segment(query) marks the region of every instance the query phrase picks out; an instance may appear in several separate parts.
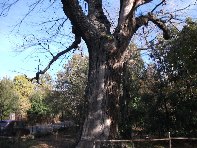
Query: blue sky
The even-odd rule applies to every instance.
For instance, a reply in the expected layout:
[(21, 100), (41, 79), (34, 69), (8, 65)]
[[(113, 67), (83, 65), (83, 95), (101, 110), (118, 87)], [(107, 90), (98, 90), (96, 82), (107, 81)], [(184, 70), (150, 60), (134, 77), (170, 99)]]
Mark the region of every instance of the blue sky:
[(25, 52), (23, 53), (15, 52), (16, 46), (22, 41), (20, 37), (16, 35), (16, 33), (12, 31), (14, 27), (13, 27), (18, 21), (24, 14), (23, 13), (28, 10), (26, 9), (22, 9), (22, 6), (24, 5), (19, 4), (21, 5), (16, 5), (16, 7), (13, 7), (6, 17), (1, 17), (0, 30), (0, 57), (1, 55), (0, 62), (0, 78), (4, 77), (5, 76), (12, 78), (13, 78), (14, 75), (17, 75), (26, 71), (28, 71), (29, 68), (33, 66), (33, 62), (26, 62), (26, 56), (27, 56)]
[[(49, 55), (35, 52), (35, 51), (34, 47), (27, 49), (26, 49), (22, 52), (21, 53), (22, 48), (20, 48), (24, 41), (24, 36), (29, 36), (30, 38), (31, 34), (35, 34), (39, 37), (43, 37), (44, 35), (40, 30), (39, 25), (35, 22), (41, 22), (39, 21), (43, 20), (51, 15), (50, 13), (40, 13), (39, 12), (46, 8), (47, 8), (48, 4), (40, 10), (41, 8), (42, 7), (38, 7), (34, 12), (29, 15), (21, 25), (20, 27), (18, 26), (15, 27), (14, 25), (18, 24), (28, 11), (28, 6), (27, 8), (28, 3), (22, 0), (14, 6), (12, 8), (6, 17), (1, 17), (0, 30), (0, 79), (5, 76), (11, 78), (12, 78), (16, 75), (22, 74), (26, 74), (29, 77), (34, 77), (36, 72), (39, 64), (41, 69), (45, 67), (48, 62), (51, 58)], [(49, 73), (53, 74), (61, 69), (64, 63), (64, 62), (59, 61), (53, 65), (49, 71)], [(53, 14), (53, 17), (59, 17), (59, 16), (55, 14), (56, 15)], [(40, 61), (39, 63), (39, 59), (43, 59)], [(52, 46), (50, 47), (54, 46), (56, 45), (50, 45)], [(51, 13), (54, 13), (53, 10)], [(39, 15), (35, 14), (39, 13)]]
[[(44, 68), (50, 59), (51, 58), (49, 53), (36, 53), (35, 51), (37, 47), (32, 47), (20, 53), (21, 48), (18, 47), (24, 43), (24, 36), (32, 37), (32, 34), (36, 34), (40, 38), (44, 38), (46, 34), (40, 31), (40, 27), (37, 22), (43, 21), (49, 18), (53, 17), (53, 19), (65, 16), (64, 15), (62, 10), (57, 8), (61, 7), (61, 5), (57, 3), (56, 5), (47, 9), (49, 5), (49, 1), (47, 0), (45, 4), (40, 4), (36, 9), (36, 10), (31, 13), (20, 26), (14, 27), (25, 15), (28, 11), (27, 5), (30, 5), (31, 1), (20, 0), (16, 5), (12, 7), (12, 8), (6, 17), (0, 17), (1, 21), (0, 26), (0, 79), (6, 76), (12, 79), (16, 75), (21, 74), (25, 74), (29, 77), (34, 77), (37, 70), (38, 63), (40, 65), (41, 69)], [(63, 38), (53, 39), (56, 41), (61, 39), (65, 46), (61, 46), (51, 43), (50, 46), (55, 54), (57, 52), (69, 45), (70, 41), (69, 36), (67, 38)], [(61, 70), (65, 62), (68, 57), (63, 57), (65, 58), (61, 59), (54, 64), (49, 71), (50, 74), (54, 75), (57, 71)], [(112, 0), (108, 0), (109, 2), (106, 7), (107, 10), (113, 7), (117, 7), (117, 3)], [(177, 1), (173, 0), (169, 1), (172, 3), (168, 8), (173, 9), (177, 7)], [(195, 18), (197, 14), (194, 10), (197, 10), (197, 8), (195, 5), (190, 12)], [(179, 3), (179, 6), (183, 7), (189, 3), (196, 0), (190, 0), (186, 2)], [(64, 28), (65, 34), (69, 29), (69, 21), (68, 26)], [(113, 20), (117, 15), (112, 13), (111, 19)], [(112, 10), (117, 13), (117, 8)], [(158, 0), (154, 0), (153, 2), (159, 1)], [(39, 59), (42, 61), (39, 63)], [(45, 13), (42, 11), (45, 10)]]

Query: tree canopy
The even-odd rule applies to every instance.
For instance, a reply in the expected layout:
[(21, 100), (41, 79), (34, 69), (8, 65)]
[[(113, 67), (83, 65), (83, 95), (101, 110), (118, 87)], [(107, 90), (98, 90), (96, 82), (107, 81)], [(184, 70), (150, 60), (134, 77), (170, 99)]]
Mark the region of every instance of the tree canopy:
[(161, 40), (160, 43), (154, 46), (152, 52), (152, 56), (154, 63), (152, 66), (147, 68), (147, 72), (145, 73), (144, 88), (142, 84), (141, 101), (137, 103), (139, 103), (139, 108), (134, 112), (138, 116), (139, 112), (141, 118), (134, 117), (134, 121), (138, 118), (137, 122), (143, 121), (143, 125), (145, 129), (151, 132), (161, 132), (159, 133), (170, 131), (175, 135), (192, 135), (194, 136), (196, 132), (195, 128), (196, 122), (196, 90), (197, 85), (196, 84), (197, 79), (195, 70), (196, 50), (196, 44), (195, 40), (196, 32), (196, 22), (188, 20), (183, 28), (180, 32), (174, 31), (174, 37), (169, 41), (165, 41)]
[(0, 113), (1, 119), (4, 118), (8, 117), (11, 114), (9, 113), (14, 113), (18, 111), (19, 109), (19, 97), (17, 91), (15, 90), (13, 81), (11, 81), (11, 80), (7, 78), (2, 78), (4, 79), (0, 80)]

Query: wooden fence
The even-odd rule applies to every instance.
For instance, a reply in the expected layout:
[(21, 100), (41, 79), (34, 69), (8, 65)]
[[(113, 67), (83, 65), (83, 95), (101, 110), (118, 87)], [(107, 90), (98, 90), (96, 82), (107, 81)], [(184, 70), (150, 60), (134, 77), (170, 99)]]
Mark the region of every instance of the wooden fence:
[(132, 148), (135, 148), (134, 142), (148, 142), (163, 141), (169, 141), (169, 148), (173, 148), (172, 145), (172, 140), (189, 140), (196, 141), (197, 139), (197, 138), (193, 138), (179, 137), (171, 137), (170, 133), (169, 131), (168, 136), (167, 138), (157, 139), (152, 139), (148, 138), (144, 139), (140, 139), (124, 140), (98, 140), (94, 141), (95, 148), (97, 147), (95, 146), (99, 143), (130, 143), (132, 144)]

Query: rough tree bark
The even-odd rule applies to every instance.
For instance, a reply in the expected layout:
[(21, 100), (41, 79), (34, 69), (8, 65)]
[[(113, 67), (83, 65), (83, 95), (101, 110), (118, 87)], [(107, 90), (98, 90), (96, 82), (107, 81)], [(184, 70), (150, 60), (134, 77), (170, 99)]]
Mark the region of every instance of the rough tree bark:
[[(123, 68), (123, 63), (127, 58), (128, 54), (126, 50), (133, 35), (142, 25), (146, 25), (150, 21), (151, 21), (164, 31), (166, 37), (169, 37), (167, 28), (163, 22), (159, 19), (152, 13), (138, 17), (135, 16), (135, 12), (136, 8), (151, 1), (152, 0), (120, 0), (120, 8), (119, 21), (114, 33), (112, 34), (110, 31), (110, 23), (104, 13), (102, 7), (102, 0), (86, 0), (88, 7), (88, 15), (84, 14), (79, 4), (78, 0), (62, 0), (63, 8), (66, 15), (70, 20), (74, 30), (75, 36), (82, 37), (86, 43), (88, 48), (89, 54), (89, 64), (88, 87), (86, 96), (88, 100), (88, 114), (86, 118), (83, 126), (83, 130), (80, 141), (77, 147), (82, 148), (90, 148), (94, 147), (94, 141), (99, 140), (114, 139), (118, 138), (118, 129), (119, 111), (120, 87), (121, 75)], [(99, 147), (99, 144), (96, 146)]]

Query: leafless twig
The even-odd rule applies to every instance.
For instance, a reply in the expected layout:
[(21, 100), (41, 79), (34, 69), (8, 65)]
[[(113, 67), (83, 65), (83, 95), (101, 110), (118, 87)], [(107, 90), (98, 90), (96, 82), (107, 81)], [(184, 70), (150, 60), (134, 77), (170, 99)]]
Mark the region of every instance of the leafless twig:
[(9, 1), (0, 3), (0, 5), (2, 9), (0, 12), (0, 16), (7, 16), (7, 12), (9, 12), (9, 11), (13, 5), (14, 5), (20, 0), (16, 0), (10, 4), (7, 2)]
[(159, 6), (163, 4), (166, 0), (162, 0), (160, 3), (155, 6), (151, 12), (154, 12)]

